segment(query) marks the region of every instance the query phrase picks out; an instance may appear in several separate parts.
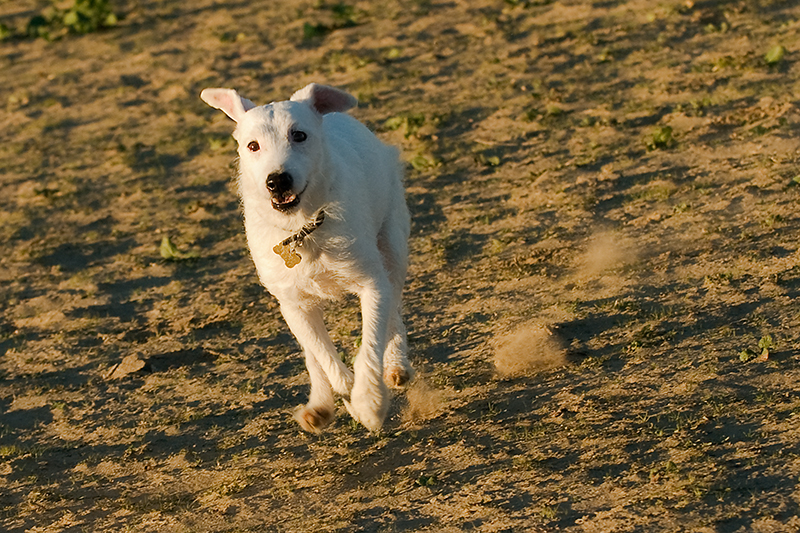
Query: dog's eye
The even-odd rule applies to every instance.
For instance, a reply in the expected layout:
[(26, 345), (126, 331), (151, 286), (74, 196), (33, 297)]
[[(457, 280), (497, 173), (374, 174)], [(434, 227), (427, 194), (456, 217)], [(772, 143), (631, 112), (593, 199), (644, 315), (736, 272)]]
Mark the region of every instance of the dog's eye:
[(291, 137), (292, 141), (296, 143), (300, 143), (304, 142), (307, 138), (307, 134), (302, 131), (296, 130), (291, 132)]
[(258, 142), (254, 140), (250, 142), (247, 146), (248, 148), (251, 152), (255, 152), (259, 151), (260, 147)]

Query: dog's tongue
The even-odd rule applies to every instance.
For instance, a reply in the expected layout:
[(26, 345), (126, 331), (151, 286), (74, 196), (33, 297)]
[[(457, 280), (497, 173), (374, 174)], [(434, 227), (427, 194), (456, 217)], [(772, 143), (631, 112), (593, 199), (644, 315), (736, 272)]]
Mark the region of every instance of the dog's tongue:
[(279, 205), (282, 205), (290, 203), (294, 201), (296, 197), (296, 195), (291, 193), (286, 196), (279, 197), (273, 198), (273, 202)]

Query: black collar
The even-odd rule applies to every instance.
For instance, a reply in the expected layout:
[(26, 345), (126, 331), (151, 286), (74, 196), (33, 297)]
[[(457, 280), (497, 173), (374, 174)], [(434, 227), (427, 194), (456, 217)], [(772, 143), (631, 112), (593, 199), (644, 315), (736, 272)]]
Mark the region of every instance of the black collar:
[(273, 248), (274, 253), (282, 257), (285, 263), (287, 268), (292, 268), (301, 262), (302, 257), (296, 251), (298, 247), (302, 245), (305, 238), (324, 223), (325, 215), (324, 210), (320, 210), (312, 221), (303, 226), (299, 232), (285, 239)]

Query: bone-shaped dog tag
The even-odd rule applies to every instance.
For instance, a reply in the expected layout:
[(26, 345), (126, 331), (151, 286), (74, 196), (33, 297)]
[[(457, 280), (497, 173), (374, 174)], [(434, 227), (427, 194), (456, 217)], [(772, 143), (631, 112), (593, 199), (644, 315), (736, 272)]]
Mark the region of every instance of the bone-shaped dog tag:
[(294, 248), (290, 246), (280, 243), (274, 247), (273, 251), (283, 259), (287, 268), (292, 268), (301, 262), (301, 256), (295, 252)]

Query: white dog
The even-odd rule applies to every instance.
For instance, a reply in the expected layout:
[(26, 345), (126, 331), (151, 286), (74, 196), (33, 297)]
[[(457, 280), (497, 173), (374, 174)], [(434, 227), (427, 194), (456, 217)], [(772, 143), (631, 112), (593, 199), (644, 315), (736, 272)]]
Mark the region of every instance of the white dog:
[[(239, 191), (242, 199), (247, 241), (262, 284), (278, 299), (283, 316), (302, 347), (312, 386), (308, 403), (297, 408), (294, 416), (305, 430), (317, 433), (332, 421), (334, 414), (334, 392), (350, 399), (344, 403), (352, 416), (373, 432), (381, 428), (389, 406), (387, 386), (402, 387), (415, 372), (408, 361), (406, 334), (401, 314), (401, 297), (407, 269), (410, 219), (404, 196), (398, 151), (381, 143), (364, 125), (344, 113), (358, 103), (353, 96), (331, 87), (311, 83), (294, 94), (289, 100), (258, 107), (231, 89), (204, 89), (200, 97), (211, 106), (224, 112), (238, 124), (233, 135), (237, 141), (240, 161)], [(324, 301), (339, 299), (345, 293), (355, 293), (360, 299), (363, 327), (361, 346), (354, 363), (354, 376), (339, 357), (325, 326), (322, 311)]]

